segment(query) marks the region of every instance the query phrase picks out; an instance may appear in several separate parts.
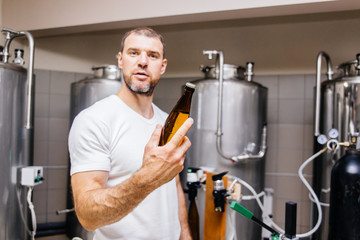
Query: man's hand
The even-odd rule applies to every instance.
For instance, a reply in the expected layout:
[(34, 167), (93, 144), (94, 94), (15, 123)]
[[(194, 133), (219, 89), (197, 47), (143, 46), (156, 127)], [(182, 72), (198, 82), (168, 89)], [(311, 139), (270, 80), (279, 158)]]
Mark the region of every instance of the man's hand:
[(149, 181), (156, 183), (157, 187), (172, 180), (178, 174), (182, 171), (185, 157), (186, 151), (190, 148), (191, 144), (190, 140), (185, 136), (188, 131), (193, 123), (193, 118), (188, 118), (184, 123), (178, 130), (172, 138), (166, 145), (162, 146), (158, 146), (161, 134), (162, 129), (160, 125), (157, 126), (145, 148), (142, 168), (138, 171), (144, 170), (145, 175), (149, 177)]

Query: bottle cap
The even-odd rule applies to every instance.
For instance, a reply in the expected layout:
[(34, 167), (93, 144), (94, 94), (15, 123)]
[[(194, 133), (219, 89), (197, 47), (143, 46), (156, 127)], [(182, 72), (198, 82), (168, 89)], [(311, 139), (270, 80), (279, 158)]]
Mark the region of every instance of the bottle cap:
[(196, 87), (196, 85), (192, 83), (188, 82), (184, 85), (187, 87), (195, 89)]

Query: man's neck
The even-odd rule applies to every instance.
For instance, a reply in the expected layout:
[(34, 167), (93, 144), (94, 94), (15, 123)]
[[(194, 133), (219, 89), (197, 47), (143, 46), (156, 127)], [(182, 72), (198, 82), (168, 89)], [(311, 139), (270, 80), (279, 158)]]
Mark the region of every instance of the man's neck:
[(143, 117), (148, 119), (152, 118), (154, 113), (152, 105), (153, 95), (149, 96), (144, 95), (135, 93), (131, 91), (123, 84), (123, 85), (117, 95), (121, 100), (136, 112), (143, 116)]

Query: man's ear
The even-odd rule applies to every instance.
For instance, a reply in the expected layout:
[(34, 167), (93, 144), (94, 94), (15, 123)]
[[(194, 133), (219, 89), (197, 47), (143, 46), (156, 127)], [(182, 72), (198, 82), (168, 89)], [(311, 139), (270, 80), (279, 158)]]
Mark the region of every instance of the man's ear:
[(164, 74), (167, 66), (167, 59), (164, 58), (162, 61), (161, 73), (160, 71), (161, 75)]
[(120, 52), (118, 52), (118, 67), (122, 69), (122, 53)]

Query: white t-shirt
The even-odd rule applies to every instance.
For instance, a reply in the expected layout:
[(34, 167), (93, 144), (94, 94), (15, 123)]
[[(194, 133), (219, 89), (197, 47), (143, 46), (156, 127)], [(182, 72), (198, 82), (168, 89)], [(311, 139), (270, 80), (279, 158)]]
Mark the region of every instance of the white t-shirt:
[[(105, 187), (113, 187), (123, 182), (141, 167), (143, 159), (144, 149), (158, 123), (164, 124), (167, 114), (153, 104), (154, 116), (150, 119), (146, 119), (134, 111), (115, 95), (112, 95), (96, 103), (90, 107), (84, 110), (75, 118), (70, 131), (69, 138), (69, 147), (71, 162), (71, 175), (78, 172), (98, 170), (109, 171), (109, 177)], [(94, 239), (102, 240), (109, 239), (165, 239), (179, 239), (180, 233), (180, 226), (178, 214), (178, 204), (176, 183), (175, 178), (152, 192), (130, 213), (118, 222), (113, 224), (101, 227), (95, 231), (95, 235)]]

